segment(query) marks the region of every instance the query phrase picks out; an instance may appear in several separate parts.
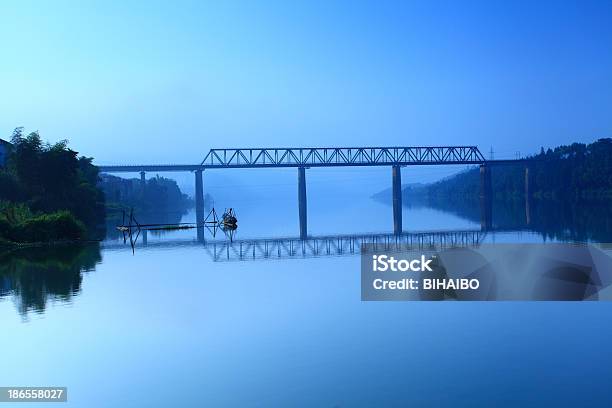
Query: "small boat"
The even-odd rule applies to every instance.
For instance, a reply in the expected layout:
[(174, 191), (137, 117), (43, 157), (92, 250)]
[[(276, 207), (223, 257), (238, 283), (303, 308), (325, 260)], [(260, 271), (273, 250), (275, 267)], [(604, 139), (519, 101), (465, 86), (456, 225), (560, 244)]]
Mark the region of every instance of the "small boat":
[(228, 208), (230, 209), (226, 209), (222, 216), (221, 222), (222, 226), (226, 229), (236, 229), (237, 227), (237, 220), (235, 212), (234, 212), (233, 208)]

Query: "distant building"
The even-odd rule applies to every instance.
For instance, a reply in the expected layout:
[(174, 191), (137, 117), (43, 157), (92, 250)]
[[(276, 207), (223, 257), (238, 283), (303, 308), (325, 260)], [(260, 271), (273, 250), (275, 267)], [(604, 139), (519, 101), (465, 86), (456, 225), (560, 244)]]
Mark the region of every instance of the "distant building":
[(0, 139), (0, 167), (4, 167), (6, 164), (7, 159), (11, 149), (12, 148), (12, 144), (2, 139)]

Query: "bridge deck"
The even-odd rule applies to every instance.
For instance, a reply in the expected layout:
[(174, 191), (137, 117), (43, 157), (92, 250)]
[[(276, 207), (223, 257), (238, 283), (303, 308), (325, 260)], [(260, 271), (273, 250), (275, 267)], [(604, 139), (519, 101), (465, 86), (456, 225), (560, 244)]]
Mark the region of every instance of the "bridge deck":
[(454, 164), (463, 165), (493, 164), (491, 165), (514, 164), (528, 161), (527, 159), (505, 160), (486, 160), (482, 154), (476, 146), (415, 146), (413, 147), (360, 147), (338, 148), (270, 148), (248, 149), (211, 149), (200, 164), (130, 165), (103, 165), (99, 167), (102, 172), (136, 172), (147, 171), (166, 172), (191, 171), (220, 168), (267, 168), (312, 167), (369, 166), (450, 165)]

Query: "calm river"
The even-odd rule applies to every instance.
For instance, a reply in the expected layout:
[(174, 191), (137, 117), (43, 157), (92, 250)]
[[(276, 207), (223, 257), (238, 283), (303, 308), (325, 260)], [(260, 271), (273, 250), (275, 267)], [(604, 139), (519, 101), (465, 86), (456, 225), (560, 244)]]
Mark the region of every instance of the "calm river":
[[(163, 234), (148, 233), (146, 247), (140, 237), (134, 251), (110, 230), (106, 240), (98, 245), (18, 252), (0, 259), (0, 386), (68, 386), (68, 407), (299, 407), (462, 406), (459, 401), (470, 400), (469, 407), (560, 406), (610, 406), (612, 398), (608, 389), (612, 371), (612, 304), (607, 302), (361, 302), (358, 252), (338, 248), (284, 257), (275, 246), (265, 258), (246, 249), (242, 258), (229, 250), (222, 232), (214, 238), (206, 231), (206, 245), (197, 241), (194, 229)], [(309, 196), (309, 236), (341, 237), (371, 233), (389, 233), (392, 229), (392, 207), (362, 194), (330, 193), (324, 196)], [(285, 193), (232, 202), (240, 221), (235, 241), (258, 238), (261, 244), (299, 235), (295, 187)], [(537, 215), (553, 211), (538, 209), (532, 217), (533, 229), (503, 225), (502, 232), (487, 232), (478, 237), (484, 242), (538, 242), (576, 238), (605, 240), (611, 229), (601, 223), (568, 219), (537, 223)], [(480, 224), (473, 215), (425, 207), (404, 207), (404, 231), (480, 231)], [(182, 221), (194, 221), (192, 211)]]

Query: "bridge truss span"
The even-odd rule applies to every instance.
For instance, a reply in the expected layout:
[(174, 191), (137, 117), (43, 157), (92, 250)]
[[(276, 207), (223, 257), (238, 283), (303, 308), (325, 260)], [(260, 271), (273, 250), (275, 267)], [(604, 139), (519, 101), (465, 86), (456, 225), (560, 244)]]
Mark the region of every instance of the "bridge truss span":
[[(228, 241), (205, 241), (187, 240), (153, 241), (145, 240), (136, 244), (135, 248), (156, 248), (195, 247), (204, 249), (214, 262), (273, 260), (311, 258), (335, 256), (352, 256), (359, 255), (367, 247), (366, 251), (399, 251), (412, 250), (426, 252), (435, 252), (451, 248), (472, 247), (478, 247), (485, 239), (488, 232), (479, 230), (458, 230), (453, 231), (409, 232), (400, 234), (380, 233), (318, 236), (314, 236), (303, 239), (299, 237), (247, 239)], [(129, 249), (129, 245), (124, 244), (121, 240), (103, 242), (102, 247), (106, 250), (124, 250)]]
[(357, 255), (361, 253), (363, 244), (368, 244), (368, 248), (379, 251), (407, 250), (405, 249), (436, 252), (440, 250), (458, 247), (480, 246), (486, 236), (486, 232), (478, 230), (467, 230), (463, 231), (427, 232), (419, 232), (398, 234), (382, 234), (348, 235), (309, 237), (305, 239), (296, 238), (243, 240), (232, 242), (212, 242), (204, 245), (213, 261), (228, 261), (265, 260), (296, 258), (310, 258), (315, 257)]
[(339, 148), (270, 148), (248, 149), (211, 149), (200, 165), (204, 168), (244, 168), (267, 167), (318, 167), (341, 166), (379, 166), (402, 165), (451, 164), (481, 164), (485, 162), (483, 155), (476, 146), (417, 146), (413, 147), (371, 147)]

